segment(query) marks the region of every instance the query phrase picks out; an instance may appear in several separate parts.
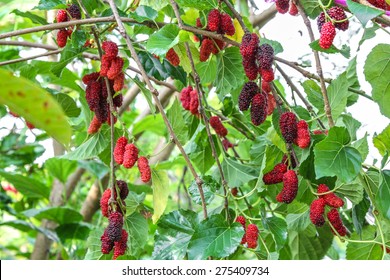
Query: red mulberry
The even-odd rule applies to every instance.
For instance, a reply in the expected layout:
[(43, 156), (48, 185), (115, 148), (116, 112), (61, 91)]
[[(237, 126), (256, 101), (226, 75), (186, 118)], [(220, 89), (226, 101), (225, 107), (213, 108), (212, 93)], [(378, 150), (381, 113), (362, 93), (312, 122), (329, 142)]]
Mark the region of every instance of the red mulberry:
[(223, 32), (224, 33), (230, 36), (234, 35), (235, 31), (235, 28), (232, 19), (229, 14), (223, 13), (221, 15), (221, 28)]
[(236, 197), (238, 194), (238, 188), (235, 187), (231, 189), (231, 194)]
[[(237, 222), (241, 224), (242, 224), (242, 225), (245, 231), (246, 227), (246, 220), (244, 216), (237, 216), (236, 221)], [(245, 244), (246, 242), (246, 235), (245, 232), (242, 238), (241, 243), (241, 244)]]
[(270, 83), (263, 80), (262, 81), (261, 86), (262, 84), (262, 90), (266, 92), (266, 93), (270, 93), (272, 89), (271, 90), (271, 85)]
[(211, 50), (212, 53), (215, 54), (219, 53), (220, 51), (224, 49), (225, 43), (224, 41), (216, 39), (212, 39), (213, 43)]
[[(329, 221), (340, 236), (345, 236), (347, 232), (347, 231), (342, 221), (338, 211), (338, 210), (334, 208), (330, 210), (327, 215)], [(334, 231), (333, 233), (335, 234)]]
[(335, 27), (332, 23), (333, 22), (325, 22), (321, 29), (319, 43), (320, 47), (324, 49), (329, 49), (332, 45), (334, 38), (336, 34)]
[(287, 143), (293, 143), (297, 137), (297, 122), (295, 114), (291, 112), (286, 112), (281, 115), (279, 122), (280, 128), (282, 135), (286, 142)]
[(139, 157), (138, 162), (138, 168), (140, 172), (141, 176), (141, 178), (142, 182), (146, 183), (150, 181), (151, 179), (151, 171), (148, 160), (146, 157)]
[(118, 54), (118, 47), (116, 43), (110, 41), (106, 41), (102, 43), (102, 48), (107, 55), (112, 57), (116, 57)]
[(274, 50), (272, 46), (268, 44), (264, 44), (259, 47), (259, 51), (257, 57), (257, 58), (259, 62), (259, 67), (262, 69), (267, 69), (265, 70), (272, 69), (272, 65), (274, 60)]
[(304, 149), (309, 147), (311, 142), (310, 133), (308, 127), (308, 126), (305, 120), (300, 120), (297, 124), (297, 139), (296, 137), (295, 142), (300, 148)]
[(194, 115), (198, 115), (199, 113), (198, 109), (199, 105), (199, 103), (198, 94), (196, 90), (192, 90), (190, 93), (190, 112)]
[(289, 10), (289, 14), (293, 16), (296, 16), (299, 12), (297, 7), (293, 1), (291, 1)]
[(202, 24), (200, 19), (199, 16), (196, 20), (196, 27), (201, 28), (203, 28), (203, 24)]
[(32, 122), (26, 121), (26, 126), (31, 130), (35, 128), (34, 124), (30, 123)]
[(112, 62), (112, 61), (116, 58), (107, 54), (102, 55), (101, 64), (100, 74), (101, 76), (105, 76), (106, 77), (109, 70)]
[(184, 109), (186, 110), (190, 110), (190, 102), (191, 98), (190, 96), (190, 92), (193, 91), (192, 85), (187, 87), (183, 88), (180, 95), (180, 100)]
[(287, 12), (289, 9), (289, 2), (291, 1), (287, 0), (276, 0), (275, 2), (277, 11), (282, 14), (288, 13)]
[(253, 97), (250, 111), (251, 113), (251, 120), (253, 124), (257, 126), (263, 123), (265, 120), (267, 116), (267, 96), (263, 93), (258, 93)]
[(83, 76), (82, 80), (85, 85), (89, 85), (87, 84), (92, 81), (97, 81), (100, 75), (100, 73), (98, 72), (92, 72), (94, 73), (87, 74)]
[(325, 221), (324, 217), (325, 205), (325, 200), (321, 198), (320, 198), (313, 201), (310, 206), (310, 219), (313, 224), (318, 227), (320, 227), (324, 225)]
[[(122, 72), (118, 74), (119, 75), (115, 77), (114, 82), (113, 88), (115, 92), (118, 92), (122, 90), (124, 86), (124, 80), (125, 76), (123, 72)], [(117, 105), (115, 106), (119, 107), (122, 105), (117, 106)], [(122, 95), (117, 95), (120, 96)]]
[(207, 60), (210, 56), (214, 47), (214, 43), (211, 39), (207, 38), (206, 38), (202, 41), (200, 49), (200, 61), (202, 62), (207, 61)]
[(95, 111), (99, 106), (101, 101), (100, 94), (101, 96), (101, 86), (100, 82), (94, 81), (90, 81), (92, 82), (89, 82), (86, 88), (86, 100), (91, 111)]
[(124, 160), (125, 148), (128, 143), (128, 141), (125, 137), (121, 136), (123, 137), (118, 138), (114, 150), (114, 159), (117, 164), (122, 164)]
[(101, 252), (104, 254), (109, 254), (113, 248), (114, 246), (114, 242), (109, 238), (107, 229), (106, 229), (100, 239), (102, 243), (101, 246)]
[(253, 81), (253, 80), (257, 79), (258, 75), (259, 68), (256, 62), (256, 60), (255, 58), (251, 58), (243, 57), (243, 66), (245, 73), (249, 80)]
[(280, 194), (278, 195), (279, 197), (278, 201), (280, 202), (280, 200), (283, 202), (288, 204), (292, 202), (295, 198), (297, 194), (298, 190), (298, 178), (294, 170), (288, 170), (283, 176), (283, 188)]
[(215, 32), (217, 32), (220, 30), (221, 24), (221, 15), (219, 11), (220, 10), (214, 9), (210, 11), (208, 15), (208, 21), (207, 26), (208, 30)]
[(230, 148), (233, 148), (234, 146), (228, 139), (224, 139), (222, 140), (222, 144), (223, 146), (225, 151), (226, 151)]
[(259, 42), (259, 38), (257, 34), (253, 33), (247, 33), (243, 36), (242, 41), (240, 47), (240, 52), (243, 58), (249, 58), (247, 57), (253, 58), (257, 54)]
[(88, 128), (88, 129), (87, 133), (89, 134), (93, 134), (98, 132), (99, 131), (101, 126), (102, 126), (102, 123), (97, 119), (95, 115), (94, 116)]
[(341, 7), (335, 6), (327, 10), (328, 15), (333, 19), (337, 21), (338, 21), (346, 20), (345, 21), (337, 23), (334, 24), (335, 28), (336, 28), (343, 31), (347, 30), (349, 26), (349, 20), (347, 20), (346, 21), (347, 17), (344, 10)]
[(259, 89), (256, 83), (254, 82), (247, 82), (242, 89), (240, 93), (238, 102), (239, 108), (242, 111), (248, 110), (252, 101), (253, 97), (259, 92)]
[(274, 97), (272, 93), (271, 95), (270, 92), (267, 97), (267, 115), (271, 115), (276, 107), (276, 102)]
[(258, 232), (258, 227), (254, 224), (249, 224), (246, 231), (246, 239), (248, 247), (248, 248), (255, 249), (257, 246), (258, 236), (259, 230)]
[(101, 211), (103, 216), (108, 217), (109, 213), (109, 207), (108, 202), (111, 196), (111, 191), (109, 188), (104, 191), (102, 196), (100, 200), (100, 205)]
[(128, 196), (129, 190), (128, 186), (126, 182), (122, 180), (117, 180), (116, 182), (119, 189), (120, 198), (123, 200)]
[(71, 18), (76, 19), (81, 19), (81, 14), (79, 6), (75, 4), (70, 5), (67, 9), (68, 13), (70, 14)]
[(179, 57), (173, 48), (170, 48), (166, 54), (166, 59), (174, 66), (178, 66), (180, 63), (180, 59)]
[(138, 151), (137, 147), (133, 144), (127, 144), (125, 147), (125, 151), (123, 161), (123, 166), (128, 169), (132, 168), (134, 166), (138, 159)]
[(263, 175), (263, 182), (267, 185), (275, 184), (279, 183), (283, 181), (283, 176), (287, 171), (287, 165), (283, 163), (279, 163), (269, 172)]
[(123, 59), (120, 57), (115, 57), (112, 61), (109, 69), (107, 72), (107, 77), (110, 79), (115, 79), (122, 71), (122, 70), (124, 63)]
[(324, 195), (323, 195), (320, 194), (328, 192), (331, 190), (324, 184), (319, 184), (318, 186), (317, 193), (320, 195), (322, 196), (319, 197), (323, 198), (327, 205), (331, 206), (332, 207), (339, 208), (343, 206), (344, 205), (344, 201), (332, 192)]
[(209, 121), (211, 126), (219, 136), (224, 137), (226, 136), (228, 132), (227, 130), (222, 123), (219, 117), (217, 116), (212, 116)]
[(113, 259), (116, 260), (119, 256), (124, 255), (127, 249), (128, 232), (127, 234), (126, 230), (122, 229), (122, 232), (120, 241), (114, 242), (114, 250)]
[(272, 69), (261, 69), (260, 73), (263, 80), (267, 82), (272, 82), (274, 79), (274, 73)]
[(114, 212), (109, 215), (109, 224), (107, 228), (107, 233), (110, 240), (116, 242), (114, 241), (119, 241), (121, 238), (122, 229), (123, 225), (123, 215), (119, 212)]
[(65, 22), (68, 21), (68, 15), (66, 11), (67, 10), (60, 10), (57, 12), (56, 19), (57, 23)]
[(60, 29), (57, 34), (57, 43), (60, 48), (62, 48), (66, 46), (68, 35), (68, 33), (66, 29)]

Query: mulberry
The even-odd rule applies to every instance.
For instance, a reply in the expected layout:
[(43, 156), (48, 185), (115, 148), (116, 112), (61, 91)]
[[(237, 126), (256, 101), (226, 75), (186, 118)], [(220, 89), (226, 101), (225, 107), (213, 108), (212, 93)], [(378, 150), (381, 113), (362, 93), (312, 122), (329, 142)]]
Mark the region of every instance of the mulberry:
[(114, 246), (114, 242), (110, 239), (108, 235), (108, 231), (106, 229), (100, 239), (102, 243), (101, 246), (101, 252), (104, 254), (109, 254), (113, 248)]
[(137, 147), (133, 144), (128, 144), (125, 146), (125, 150), (123, 160), (123, 166), (128, 169), (132, 168), (134, 166), (138, 159), (138, 151)]
[(99, 106), (101, 102), (101, 97), (100, 99), (101, 91), (101, 86), (100, 82), (94, 81), (90, 81), (92, 82), (89, 82), (86, 88), (86, 100), (91, 111), (95, 111)]
[(325, 221), (324, 217), (325, 205), (325, 200), (321, 198), (320, 198), (313, 201), (310, 206), (310, 219), (313, 224), (318, 227), (320, 227), (324, 225)]
[(235, 28), (231, 16), (230, 18), (229, 14), (223, 13), (221, 15), (221, 28), (223, 32), (224, 33), (230, 36), (233, 36), (235, 32)]
[(236, 197), (238, 194), (238, 188), (235, 187), (231, 189), (231, 194)]
[(333, 42), (334, 38), (336, 34), (335, 27), (332, 23), (333, 22), (328, 22), (324, 23), (321, 29), (319, 43), (320, 47), (324, 49), (329, 49), (331, 46)]
[(193, 90), (192, 86), (188, 86), (188, 87), (182, 89), (180, 96), (180, 100), (184, 109), (186, 110), (190, 110), (190, 99), (191, 101), (190, 92)]
[(199, 105), (199, 103), (198, 94), (196, 90), (192, 90), (190, 93), (190, 112), (195, 115), (198, 115), (199, 113), (198, 109)]
[(57, 12), (56, 19), (57, 23), (65, 22), (68, 21), (68, 15), (66, 11), (67, 10), (60, 10)]
[(265, 69), (267, 70), (272, 68), (272, 66), (274, 59), (274, 50), (272, 46), (268, 44), (264, 44), (259, 47), (259, 51), (257, 57), (257, 58), (259, 62), (259, 66), (261, 69)]
[(109, 188), (104, 191), (102, 196), (100, 200), (100, 205), (101, 211), (103, 216), (108, 217), (109, 215), (109, 206), (108, 202), (111, 196), (111, 191)]
[(324, 195), (320, 195), (323, 193), (329, 192), (331, 190), (324, 184), (319, 184), (318, 187), (317, 192), (320, 196), (320, 197), (324, 199), (325, 203), (330, 206), (335, 208), (339, 208), (343, 206), (344, 205), (344, 201), (332, 192)]
[(253, 80), (257, 79), (259, 69), (257, 64), (255, 58), (251, 58), (243, 57), (243, 66), (245, 73), (249, 80)]
[(234, 146), (229, 140), (225, 138), (225, 139), (222, 140), (222, 144), (224, 148), (225, 152), (226, 151), (230, 148), (233, 148)]
[[(246, 220), (244, 216), (237, 216), (236, 221), (237, 222), (241, 224), (243, 227), (245, 231), (246, 228)], [(245, 232), (242, 238), (241, 243), (241, 244), (245, 244), (246, 242), (246, 235)]]
[(124, 255), (127, 249), (127, 247), (128, 233), (125, 231), (127, 230), (122, 229), (121, 239), (119, 241), (115, 242), (114, 243), (114, 248), (113, 259), (116, 260), (119, 256)]
[(120, 198), (123, 200), (128, 196), (129, 190), (128, 186), (126, 182), (122, 180), (117, 180), (116, 182), (119, 189)]
[(276, 102), (274, 97), (272, 93), (271, 95), (270, 92), (267, 97), (267, 115), (271, 115), (276, 107)]
[(224, 41), (216, 39), (212, 39), (213, 43), (211, 50), (211, 53), (216, 54), (220, 52), (220, 51), (224, 49), (225, 43)]
[(349, 26), (349, 20), (347, 20), (347, 17), (344, 10), (340, 7), (335, 6), (327, 10), (328, 15), (333, 19), (337, 21), (341, 21), (344, 20), (346, 21), (336, 23), (334, 24), (335, 28), (336, 28), (343, 31), (347, 30)]
[(274, 73), (272, 69), (261, 69), (260, 72), (263, 80), (267, 82), (272, 82), (274, 79)]
[(299, 12), (297, 7), (293, 1), (291, 1), (289, 10), (289, 14), (293, 16), (296, 16)]
[[(124, 86), (124, 80), (125, 76), (123, 72), (121, 72), (115, 77), (114, 82), (113, 88), (115, 92), (118, 92), (122, 90)], [(116, 105), (115, 103), (115, 106), (119, 107), (122, 105)], [(117, 97), (119, 96), (123, 96), (121, 95), (117, 95)]]
[(105, 102), (99, 102), (98, 106), (97, 107), (94, 112), (97, 119), (102, 123), (106, 122), (108, 117), (108, 111), (109, 113), (108, 106), (107, 102), (103, 101)]
[(199, 17), (196, 19), (196, 27), (201, 28), (203, 28), (203, 25)]
[(279, 122), (280, 128), (282, 135), (286, 142), (287, 143), (293, 143), (297, 137), (297, 122), (295, 114), (291, 112), (286, 112), (281, 115)]
[(242, 41), (240, 47), (240, 52), (243, 58), (247, 58), (248, 57), (252, 58), (257, 54), (259, 42), (259, 37), (254, 33), (247, 33), (243, 36)]
[(110, 41), (106, 41), (102, 43), (102, 48), (107, 55), (112, 57), (116, 57), (118, 54), (118, 47), (116, 43)]
[(305, 120), (300, 120), (297, 124), (297, 137), (295, 140), (295, 144), (297, 144), (300, 148), (304, 149), (309, 147), (311, 141), (309, 129), (307, 124)]
[(255, 249), (257, 247), (258, 235), (258, 227), (254, 224), (249, 224), (246, 231), (246, 239), (248, 247), (249, 248)]
[[(338, 233), (341, 236), (345, 236), (347, 232), (347, 231), (342, 221), (338, 211), (338, 210), (334, 208), (330, 210), (327, 215), (329, 221), (333, 227)], [(332, 231), (334, 234), (336, 233), (332, 230)]]
[(114, 212), (109, 215), (109, 224), (107, 228), (107, 233), (110, 240), (116, 242), (114, 241), (119, 241), (121, 238), (122, 229), (123, 225), (123, 215), (119, 212)]
[(174, 66), (178, 66), (180, 63), (180, 59), (179, 57), (173, 48), (170, 48), (166, 54), (166, 59)]
[(270, 83), (265, 81), (266, 80), (262, 80), (261, 87), (262, 85), (262, 90), (267, 93), (270, 93), (272, 89), (271, 90), (271, 85)]
[(141, 178), (142, 182), (146, 183), (150, 181), (151, 179), (151, 171), (148, 160), (146, 157), (139, 157), (138, 162), (138, 168), (140, 172), (141, 176)]
[(100, 129), (100, 128), (102, 125), (102, 123), (97, 119), (95, 115), (94, 115), (92, 120), (88, 128), (87, 132), (88, 134), (92, 134), (97, 133)]
[(221, 15), (219, 11), (220, 10), (214, 9), (210, 11), (208, 15), (208, 21), (207, 26), (208, 30), (215, 32), (217, 32), (220, 30), (221, 22)]
[(81, 14), (79, 6), (75, 4), (70, 5), (67, 9), (68, 13), (70, 14), (71, 18), (76, 19), (81, 19)]
[(247, 82), (242, 89), (240, 93), (238, 102), (239, 108), (242, 111), (248, 110), (252, 101), (252, 100), (255, 95), (255, 94), (259, 92), (259, 88), (255, 82)]
[(275, 184), (279, 183), (283, 181), (283, 176), (287, 171), (287, 165), (283, 163), (279, 163), (269, 172), (263, 175), (263, 182), (267, 185)]
[(100, 73), (98, 72), (92, 72), (94, 73), (87, 74), (83, 76), (82, 80), (85, 85), (86, 85), (90, 84), (88, 83), (92, 81), (97, 81), (100, 75)]
[(112, 62), (115, 57), (111, 56), (107, 54), (102, 55), (101, 64), (100, 74), (101, 76), (105, 76), (106, 77), (109, 70)]
[(278, 195), (279, 197), (278, 201), (280, 202), (280, 200), (283, 202), (288, 204), (292, 202), (295, 198), (297, 194), (298, 190), (298, 178), (294, 170), (288, 170), (283, 176), (283, 188), (280, 194)]
[(212, 116), (209, 121), (211, 126), (219, 136), (224, 137), (226, 136), (228, 132), (227, 130), (222, 123), (219, 117), (217, 116)]
[(115, 57), (112, 61), (109, 69), (107, 72), (107, 77), (110, 79), (115, 79), (115, 77), (119, 75), (122, 71), (122, 70), (124, 63), (123, 59), (120, 57)]
[(57, 34), (57, 43), (60, 48), (62, 48), (66, 46), (67, 41), (68, 33), (66, 29), (60, 29)]
[(253, 98), (250, 113), (251, 111), (251, 120), (253, 124), (257, 126), (263, 123), (265, 120), (267, 116), (267, 96), (263, 93), (257, 93)]
[(207, 61), (207, 60), (210, 56), (214, 47), (214, 43), (211, 39), (207, 38), (206, 38), (202, 41), (200, 49), (200, 61), (202, 62)]
[(284, 14), (288, 12), (289, 8), (289, 0), (276, 0), (275, 2), (277, 11), (282, 14)]
[(123, 136), (119, 138), (118, 139), (114, 148), (114, 152), (113, 153), (115, 162), (118, 164), (122, 164), (124, 159), (125, 148), (128, 143), (128, 140), (124, 137)]

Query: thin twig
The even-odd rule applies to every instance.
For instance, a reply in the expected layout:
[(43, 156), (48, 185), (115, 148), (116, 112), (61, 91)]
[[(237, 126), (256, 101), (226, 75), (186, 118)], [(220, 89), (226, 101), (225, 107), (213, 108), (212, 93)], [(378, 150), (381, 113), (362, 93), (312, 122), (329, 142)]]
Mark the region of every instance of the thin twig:
[(177, 146), (186, 161), (187, 165), (195, 179), (197, 184), (202, 203), (204, 218), (207, 218), (207, 209), (204, 196), (203, 187), (202, 189), (203, 182), (196, 172), (194, 167), (189, 158), (182, 145), (178, 139), (166, 115), (162, 105), (158, 97), (159, 93), (152, 85), (149, 78), (146, 73), (139, 58), (131, 41), (126, 31), (121, 18), (118, 13), (118, 10), (113, 0), (107, 0), (110, 6), (119, 29), (120, 33), (124, 38), (126, 42), (127, 46), (131, 53), (132, 58), (133, 58), (142, 74), (143, 77), (149, 89), (153, 93), (153, 97), (156, 104), (166, 125), (170, 135), (174, 142)]
[(40, 48), (48, 50), (56, 50), (59, 49), (55, 46), (46, 44), (36, 43), (25, 41), (12, 41), (0, 40), (0, 45), (11, 46), (18, 46), (34, 48)]
[(223, 0), (223, 1), (228, 7), (232, 12), (233, 14), (240, 24), (245, 33), (249, 33), (249, 31), (244, 22), (241, 16), (236, 10), (233, 5), (228, 1), (230, 0)]

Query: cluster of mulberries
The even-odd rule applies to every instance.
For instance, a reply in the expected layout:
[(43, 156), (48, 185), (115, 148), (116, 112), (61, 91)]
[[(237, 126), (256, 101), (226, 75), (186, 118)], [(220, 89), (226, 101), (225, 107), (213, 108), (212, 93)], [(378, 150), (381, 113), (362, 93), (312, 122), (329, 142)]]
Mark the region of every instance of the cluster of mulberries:
[(245, 231), (245, 232), (240, 243), (243, 244), (247, 243), (247, 247), (253, 249), (255, 249), (257, 246), (258, 237), (259, 233), (258, 227), (254, 224), (249, 224), (246, 228), (246, 221), (245, 217), (241, 216), (239, 216), (236, 218), (236, 222), (241, 223)]
[[(95, 112), (95, 115), (89, 127), (88, 132), (90, 134), (96, 133), (98, 131), (102, 124), (106, 122), (110, 125), (110, 114), (109, 105), (107, 101), (108, 93), (107, 83), (103, 77), (107, 77), (109, 80), (109, 88), (112, 95), (113, 95), (123, 89), (124, 85), (124, 74), (122, 70), (124, 62), (122, 58), (118, 57), (118, 46), (114, 43), (106, 40), (101, 46), (105, 53), (102, 57), (100, 72), (96, 72), (85, 75), (82, 79), (83, 82), (86, 86), (86, 100), (91, 111)], [(113, 96), (113, 105), (117, 108), (121, 106), (123, 101), (123, 97), (120, 93)], [(116, 122), (115, 117), (113, 122)]]
[[(116, 186), (114, 196), (114, 201), (110, 205), (111, 192), (110, 188), (106, 189), (102, 196), (100, 200), (100, 204), (102, 215), (108, 218), (109, 223), (101, 237), (101, 252), (104, 254), (109, 254), (114, 248), (114, 259), (117, 259), (120, 255), (124, 255), (127, 248), (127, 242), (128, 236), (127, 232), (123, 228), (123, 222), (125, 211), (125, 205), (124, 200), (127, 196), (129, 192), (126, 182), (120, 180), (116, 181)], [(119, 208), (116, 201), (120, 199), (121, 203)], [(112, 207), (115, 203), (116, 207)]]
[[(338, 211), (336, 208), (334, 208), (330, 210), (327, 215), (328, 220), (330, 223), (340, 236), (345, 236), (347, 233), (347, 231), (342, 221)], [(333, 230), (332, 228), (332, 232), (335, 234), (336, 234)]]
[(318, 186), (317, 193), (319, 194), (320, 198), (323, 198), (326, 204), (327, 205), (331, 207), (338, 208), (342, 207), (344, 205), (344, 201), (332, 192), (330, 193), (328, 193), (331, 190), (324, 184), (319, 184)]
[[(241, 224), (243, 227), (245, 231), (246, 229), (246, 220), (244, 216), (237, 216), (236, 221), (237, 222)], [(246, 242), (246, 235), (245, 232), (242, 238), (241, 243), (241, 244), (245, 244)]]
[(166, 59), (174, 66), (178, 66), (180, 63), (180, 59), (178, 55), (173, 48), (170, 48), (166, 54)]
[(183, 88), (180, 95), (180, 100), (184, 109), (190, 111), (192, 115), (199, 116), (199, 109), (198, 111), (199, 104), (199, 100), (197, 91), (192, 86), (188, 86), (188, 87)]
[(261, 124), (265, 121), (266, 117), (273, 112), (273, 108), (269, 108), (268, 100), (269, 94), (260, 89), (255, 82), (250, 81), (245, 84), (240, 93), (238, 101), (239, 109), (242, 111), (248, 110), (250, 107), (251, 115), (251, 120), (253, 124), (257, 126)]
[[(217, 32), (219, 34), (232, 36), (235, 32), (235, 28), (232, 20), (230, 16), (225, 13), (221, 13), (218, 9), (214, 9), (209, 12), (207, 19), (207, 23), (206, 30), (213, 32)], [(200, 61), (204, 62), (209, 58), (211, 54), (216, 54), (220, 51), (225, 47), (225, 43), (221, 40), (215, 39), (210, 38), (206, 36), (201, 37), (195, 37), (201, 42), (200, 53)], [(198, 28), (203, 28), (202, 23), (198, 17), (196, 24)]]
[[(65, 10), (60, 10), (57, 12), (56, 19), (57, 23), (66, 22), (73, 19), (81, 19), (81, 14), (80, 9), (77, 4), (73, 4), (68, 6), (69, 7)], [(57, 43), (60, 48), (65, 47), (67, 42), (68, 37), (70, 38), (73, 31), (73, 27), (71, 27), (67, 29), (66, 28), (60, 29), (57, 34)]]
[(146, 183), (151, 180), (151, 171), (147, 157), (142, 157), (144, 156), (139, 157), (139, 152), (137, 147), (133, 143), (129, 143), (126, 137), (123, 136), (118, 139), (114, 148), (114, 159), (117, 164), (122, 165), (128, 169), (132, 168), (137, 162), (138, 169), (140, 173), (142, 182)]
[(298, 178), (296, 172), (293, 170), (288, 170), (283, 176), (283, 187), (280, 193), (276, 196), (276, 200), (279, 202), (283, 202), (287, 204), (291, 203), (295, 198), (298, 192)]
[[(348, 29), (349, 25), (349, 21), (345, 12), (341, 7), (332, 7), (326, 11), (321, 13), (317, 18), (317, 24), (320, 34), (319, 44), (323, 49), (327, 49), (331, 47), (334, 39), (336, 35), (336, 29), (344, 31)], [(328, 19), (327, 14), (332, 21), (327, 21)], [(332, 22), (336, 20), (338, 22)]]
[(286, 14), (288, 11), (290, 15), (295, 16), (299, 13), (298, 9), (294, 2), (289, 0), (275, 0), (275, 5), (278, 12), (278, 13), (282, 14)]
[(280, 117), (279, 123), (280, 127), (281, 133), (286, 143), (294, 143), (303, 149), (309, 147), (311, 141), (310, 132), (306, 121), (302, 120), (298, 122), (296, 117), (294, 113), (290, 112), (284, 112)]

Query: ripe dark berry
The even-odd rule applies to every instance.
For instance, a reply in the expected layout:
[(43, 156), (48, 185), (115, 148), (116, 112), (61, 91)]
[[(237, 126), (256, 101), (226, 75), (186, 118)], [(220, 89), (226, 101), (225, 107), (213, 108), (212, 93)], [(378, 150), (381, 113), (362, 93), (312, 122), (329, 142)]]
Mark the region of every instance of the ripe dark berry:
[(254, 57), (246, 58), (248, 57), (243, 57), (243, 66), (245, 73), (249, 80), (253, 81), (253, 80), (257, 79), (258, 75), (259, 68)]
[(279, 193), (277, 197), (277, 201), (286, 203), (287, 204), (291, 203), (295, 198), (297, 194), (298, 190), (298, 178), (294, 170), (288, 170), (283, 176), (283, 188), (281, 192)]
[(249, 57), (253, 58), (257, 53), (259, 45), (259, 38), (257, 34), (253, 33), (247, 33), (243, 36), (242, 41), (240, 47), (240, 52), (243, 57), (243, 58), (248, 57)]
[(70, 14), (71, 18), (76, 19), (81, 19), (81, 14), (79, 6), (75, 4), (70, 5), (67, 9), (68, 13)]
[(109, 56), (116, 57), (118, 54), (118, 47), (116, 43), (110, 41), (106, 41), (102, 43), (102, 48), (107, 55)]
[(236, 188), (232, 188), (231, 191), (232, 195), (236, 197), (238, 194), (238, 188), (234, 187)]
[(100, 129), (100, 128), (102, 125), (102, 123), (97, 119), (95, 115), (94, 115), (88, 128), (87, 132), (88, 134), (92, 134), (97, 133)]
[[(347, 19), (347, 17), (344, 10), (341, 7), (335, 6), (327, 10), (328, 15), (333, 19), (337, 21), (339, 21)], [(347, 21), (336, 23), (334, 24), (335, 28), (336, 28), (343, 31), (347, 30), (349, 26), (349, 20), (345, 20)]]
[(225, 152), (226, 151), (230, 148), (233, 148), (234, 146), (229, 140), (225, 138), (225, 139), (222, 140), (222, 144), (224, 148)]
[[(241, 224), (242, 224), (242, 225), (245, 231), (246, 227), (246, 220), (244, 216), (237, 216), (236, 221), (237, 222)], [(246, 242), (246, 234), (245, 232), (242, 238), (241, 243), (241, 244), (245, 244)]]
[(207, 27), (209, 31), (217, 32), (220, 30), (221, 22), (221, 15), (219, 11), (220, 10), (214, 9), (210, 11), (208, 15), (208, 20)]
[(116, 212), (109, 214), (108, 220), (109, 218), (109, 224), (107, 228), (107, 233), (110, 240), (116, 242), (114, 241), (119, 241), (121, 238), (122, 229), (123, 225), (123, 215), (119, 212)]
[(90, 82), (89, 82), (86, 88), (86, 100), (91, 111), (96, 111), (96, 109), (100, 106), (101, 100), (101, 83), (97, 81), (92, 81)]
[(295, 142), (300, 148), (304, 149), (309, 147), (311, 142), (310, 134), (308, 126), (305, 120), (300, 120), (297, 124), (297, 139), (296, 137)]
[(62, 48), (66, 46), (68, 35), (68, 33), (66, 29), (60, 29), (57, 34), (57, 43), (60, 48)]
[(125, 151), (123, 161), (123, 166), (128, 169), (132, 168), (134, 166), (138, 159), (138, 151), (137, 147), (133, 144), (127, 144), (125, 147)]
[(240, 93), (238, 102), (239, 108), (242, 111), (248, 110), (252, 101), (252, 100), (255, 95), (255, 94), (259, 92), (259, 89), (256, 83), (254, 82), (247, 82), (242, 89)]
[(269, 172), (263, 175), (263, 180), (264, 184), (268, 185), (275, 184), (279, 183), (283, 181), (283, 176), (287, 171), (287, 165), (283, 163), (279, 163)]
[(121, 239), (119, 241), (115, 242), (114, 243), (114, 251), (113, 258), (114, 260), (118, 258), (119, 256), (124, 255), (127, 249), (128, 232), (127, 234), (126, 230), (122, 229)]
[(324, 225), (325, 221), (324, 217), (325, 205), (325, 200), (321, 198), (320, 198), (313, 201), (310, 206), (310, 219), (313, 224), (318, 227), (320, 227)]
[(251, 120), (253, 124), (257, 126), (263, 123), (265, 120), (267, 116), (267, 108), (268, 106), (267, 101), (267, 97), (265, 93), (258, 93), (253, 97), (250, 111), (251, 113)]
[(332, 44), (336, 34), (335, 27), (331, 22), (328, 22), (324, 23), (321, 29), (319, 43), (320, 47), (324, 49), (328, 49), (330, 48)]
[(229, 14), (223, 13), (221, 15), (221, 26), (222, 32), (230, 36), (234, 35), (235, 31), (235, 28), (232, 20)]
[(190, 110), (190, 101), (191, 97), (190, 96), (190, 92), (193, 90), (192, 86), (188, 86), (188, 87), (183, 88), (180, 95), (180, 100), (184, 109), (186, 110)]
[(224, 137), (226, 136), (228, 132), (227, 130), (222, 123), (219, 117), (217, 116), (212, 116), (209, 121), (211, 126), (219, 136)]
[[(342, 221), (338, 211), (338, 210), (334, 208), (330, 210), (327, 215), (329, 221), (340, 236), (345, 236), (347, 233), (347, 231)], [(333, 231), (333, 230), (331, 231), (335, 234)]]
[(87, 74), (83, 76), (82, 80), (85, 85), (89, 85), (87, 84), (92, 81), (97, 81), (100, 76), (100, 73), (98, 72), (92, 72), (94, 73)]
[(254, 249), (257, 247), (258, 235), (258, 227), (254, 224), (249, 224), (246, 231), (246, 239), (248, 247), (249, 248)]
[(101, 252), (104, 254), (109, 254), (113, 248), (114, 246), (114, 242), (109, 238), (107, 229), (106, 229), (100, 239), (102, 243), (101, 246)]
[(180, 63), (180, 59), (179, 57), (173, 48), (170, 48), (166, 54), (166, 59), (174, 66), (178, 66)]
[(146, 157), (139, 157), (138, 162), (138, 168), (140, 172), (141, 176), (141, 178), (142, 182), (146, 183), (150, 181), (151, 179), (151, 171), (148, 160)]
[(107, 100), (100, 100), (96, 109), (94, 110), (96, 118), (102, 123), (106, 122), (108, 117), (108, 111), (109, 113), (108, 105), (106, 101)]
[(210, 56), (214, 47), (214, 43), (211, 39), (207, 38), (203, 39), (203, 40), (201, 44), (200, 51), (200, 61), (202, 62), (207, 61), (207, 60)]
[(122, 164), (124, 159), (125, 148), (128, 143), (128, 142), (127, 138), (122, 136), (123, 137), (118, 138), (118, 139), (115, 146), (113, 156), (114, 154), (114, 159), (117, 164)]
[(262, 69), (266, 69), (268, 70), (272, 68), (272, 66), (274, 59), (274, 50), (272, 46), (268, 44), (264, 44), (259, 47), (258, 55), (257, 53), (257, 58), (259, 62), (259, 67)]
[(317, 26), (320, 33), (322, 28), (322, 27), (326, 21), (326, 17), (324, 12), (321, 12), (317, 18)]
[(64, 22), (68, 21), (68, 15), (66, 11), (67, 10), (60, 10), (57, 12), (56, 19), (57, 23)]
[(281, 115), (279, 122), (280, 128), (282, 135), (286, 142), (287, 143), (293, 143), (297, 137), (297, 122), (295, 114), (291, 112), (286, 112)]
[(288, 13), (287, 12), (289, 9), (289, 2), (291, 1), (287, 0), (276, 0), (275, 2), (277, 11), (282, 14)]
[[(325, 203), (330, 206), (335, 208), (339, 208), (343, 206), (344, 205), (344, 201), (332, 192), (324, 195), (319, 196), (324, 199)], [(317, 192), (319, 195), (323, 193), (329, 192), (331, 190), (324, 184), (319, 184), (318, 187)]]
[(117, 180), (116, 182), (119, 189), (120, 198), (123, 200), (128, 196), (129, 190), (128, 186), (126, 182), (122, 180)]

